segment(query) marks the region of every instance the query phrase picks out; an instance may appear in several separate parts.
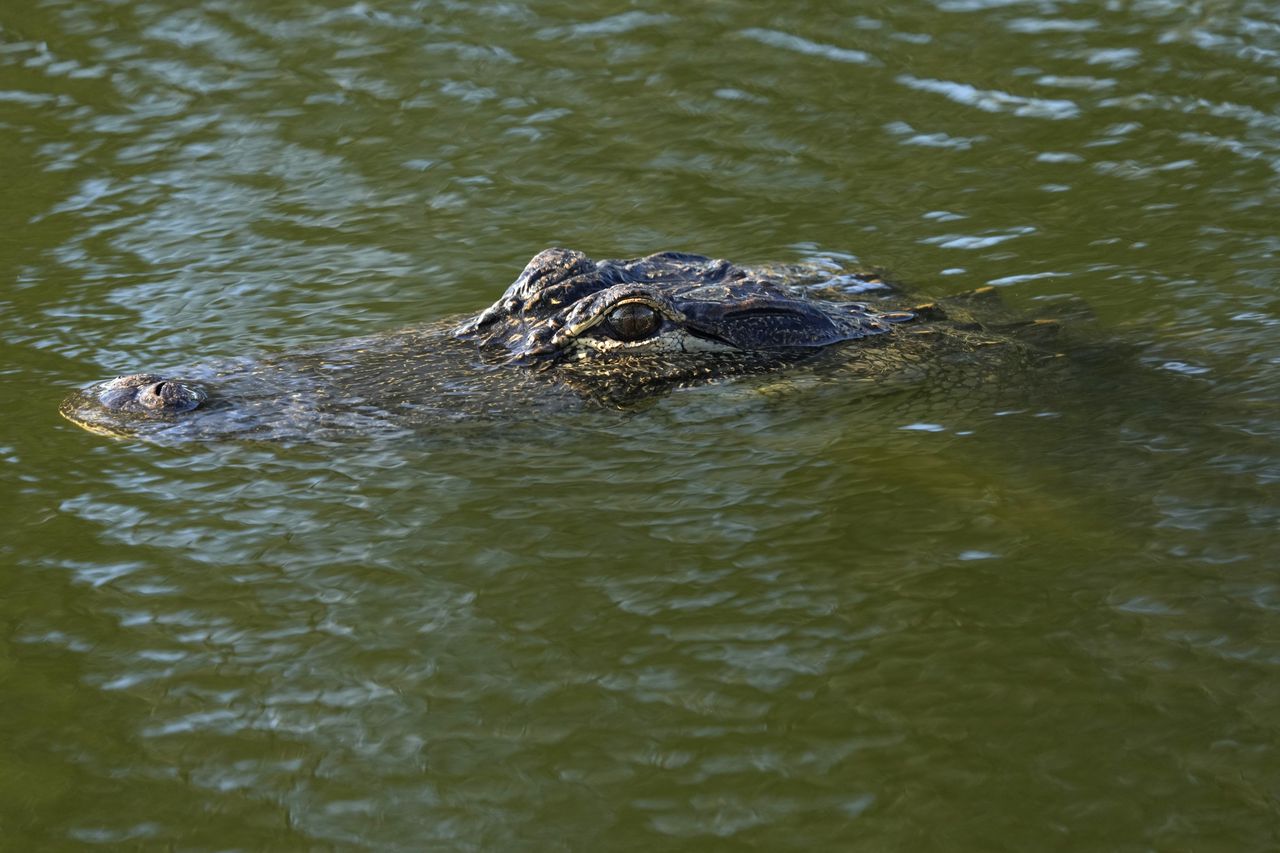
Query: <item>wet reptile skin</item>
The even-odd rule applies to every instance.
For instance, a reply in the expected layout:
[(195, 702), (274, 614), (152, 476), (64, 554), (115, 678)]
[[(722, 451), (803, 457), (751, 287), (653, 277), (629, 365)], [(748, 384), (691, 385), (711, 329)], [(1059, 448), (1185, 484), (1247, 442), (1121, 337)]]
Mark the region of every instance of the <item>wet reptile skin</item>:
[(297, 352), (217, 361), (167, 374), (131, 374), (79, 390), (64, 401), (60, 412), (71, 421), (94, 432), (158, 439), (252, 438), (302, 440), (409, 431), (465, 419), (522, 417), (586, 406), (628, 407), (675, 389), (744, 376), (800, 371), (865, 390), (899, 388), (945, 374), (945, 381), (981, 387), (1011, 370), (1053, 359), (1052, 324), (1018, 321), (1002, 310), (989, 290), (920, 305), (871, 275), (815, 266), (745, 267), (697, 255), (663, 253), (635, 259), (595, 261), (573, 250), (549, 249), (535, 256), (496, 303), (472, 318), (439, 321), (409, 330), (334, 342)]

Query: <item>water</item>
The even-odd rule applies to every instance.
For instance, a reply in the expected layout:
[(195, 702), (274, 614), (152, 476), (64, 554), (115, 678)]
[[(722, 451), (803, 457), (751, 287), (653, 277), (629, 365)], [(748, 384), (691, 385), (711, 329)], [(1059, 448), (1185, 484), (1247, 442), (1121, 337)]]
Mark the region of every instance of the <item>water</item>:
[[(50, 0), (0, 10), (1, 359), (5, 416), (0, 424), (0, 847), (7, 849), (633, 849), (1260, 850), (1280, 845), (1280, 624), (1277, 384), (1280, 14), (1265, 2), (605, 3), (108, 3)], [(677, 248), (754, 263), (828, 258), (877, 266), (933, 296), (995, 283), (1009, 304), (1035, 315), (1084, 299), (1098, 350), (1087, 389), (1012, 388), (997, 407), (934, 394), (876, 396), (837, 386), (697, 389), (640, 411), (324, 446), (240, 442), (157, 447), (90, 436), (57, 418), (67, 390), (116, 373), (296, 347), (472, 312), (491, 302), (535, 251), (559, 243), (605, 258)]]

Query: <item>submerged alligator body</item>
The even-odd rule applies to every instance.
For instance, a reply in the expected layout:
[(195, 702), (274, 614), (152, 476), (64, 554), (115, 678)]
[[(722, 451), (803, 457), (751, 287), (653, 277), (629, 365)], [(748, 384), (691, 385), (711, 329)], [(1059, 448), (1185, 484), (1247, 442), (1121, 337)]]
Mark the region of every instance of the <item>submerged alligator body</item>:
[(585, 404), (625, 407), (680, 387), (792, 368), (831, 370), (874, 383), (893, 384), (932, 373), (935, 365), (967, 363), (979, 377), (994, 365), (1043, 361), (1056, 353), (1042, 339), (1050, 324), (1014, 320), (999, 309), (988, 289), (937, 303), (915, 304), (871, 274), (835, 273), (824, 267), (746, 268), (697, 255), (662, 253), (636, 259), (594, 261), (577, 251), (553, 248), (536, 255), (498, 301), (478, 315), (389, 334), (345, 340), (301, 352), (222, 361), (170, 374), (131, 374), (87, 387), (64, 400), (60, 413), (83, 428), (108, 434), (157, 438), (317, 439), (339, 435), (394, 432), (461, 419), (528, 415)]

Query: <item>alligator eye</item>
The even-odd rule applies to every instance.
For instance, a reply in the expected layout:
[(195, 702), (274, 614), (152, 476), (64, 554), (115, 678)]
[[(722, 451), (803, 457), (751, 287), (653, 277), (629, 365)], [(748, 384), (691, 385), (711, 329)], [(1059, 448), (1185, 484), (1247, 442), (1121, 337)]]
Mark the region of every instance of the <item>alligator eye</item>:
[(629, 302), (614, 308), (608, 315), (606, 321), (613, 333), (623, 342), (633, 342), (649, 337), (660, 327), (660, 314), (651, 306), (637, 302)]

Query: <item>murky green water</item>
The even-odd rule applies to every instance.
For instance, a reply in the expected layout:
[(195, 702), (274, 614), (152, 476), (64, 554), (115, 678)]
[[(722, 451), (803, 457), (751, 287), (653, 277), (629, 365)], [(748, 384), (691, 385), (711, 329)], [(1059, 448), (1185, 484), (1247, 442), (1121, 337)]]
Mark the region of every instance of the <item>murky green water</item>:
[[(1280, 845), (1280, 429), (1280, 290), (1280, 13), (1268, 2), (1061, 2), (759, 3), (145, 2), (37, 0), (0, 9), (0, 375), (0, 849), (945, 850), (1267, 850)], [(641, 412), (317, 447), (242, 442), (158, 447), (93, 437), (56, 416), (67, 390), (114, 374), (390, 330), (487, 306), (537, 250), (559, 243), (605, 258), (675, 248), (754, 262), (833, 257), (879, 266), (935, 296), (995, 283), (1011, 305), (1039, 314), (1074, 296), (1093, 306), (1101, 348), (1090, 389), (1014, 388), (998, 408), (929, 392), (869, 398), (837, 385), (773, 393), (729, 385), (676, 394)]]

